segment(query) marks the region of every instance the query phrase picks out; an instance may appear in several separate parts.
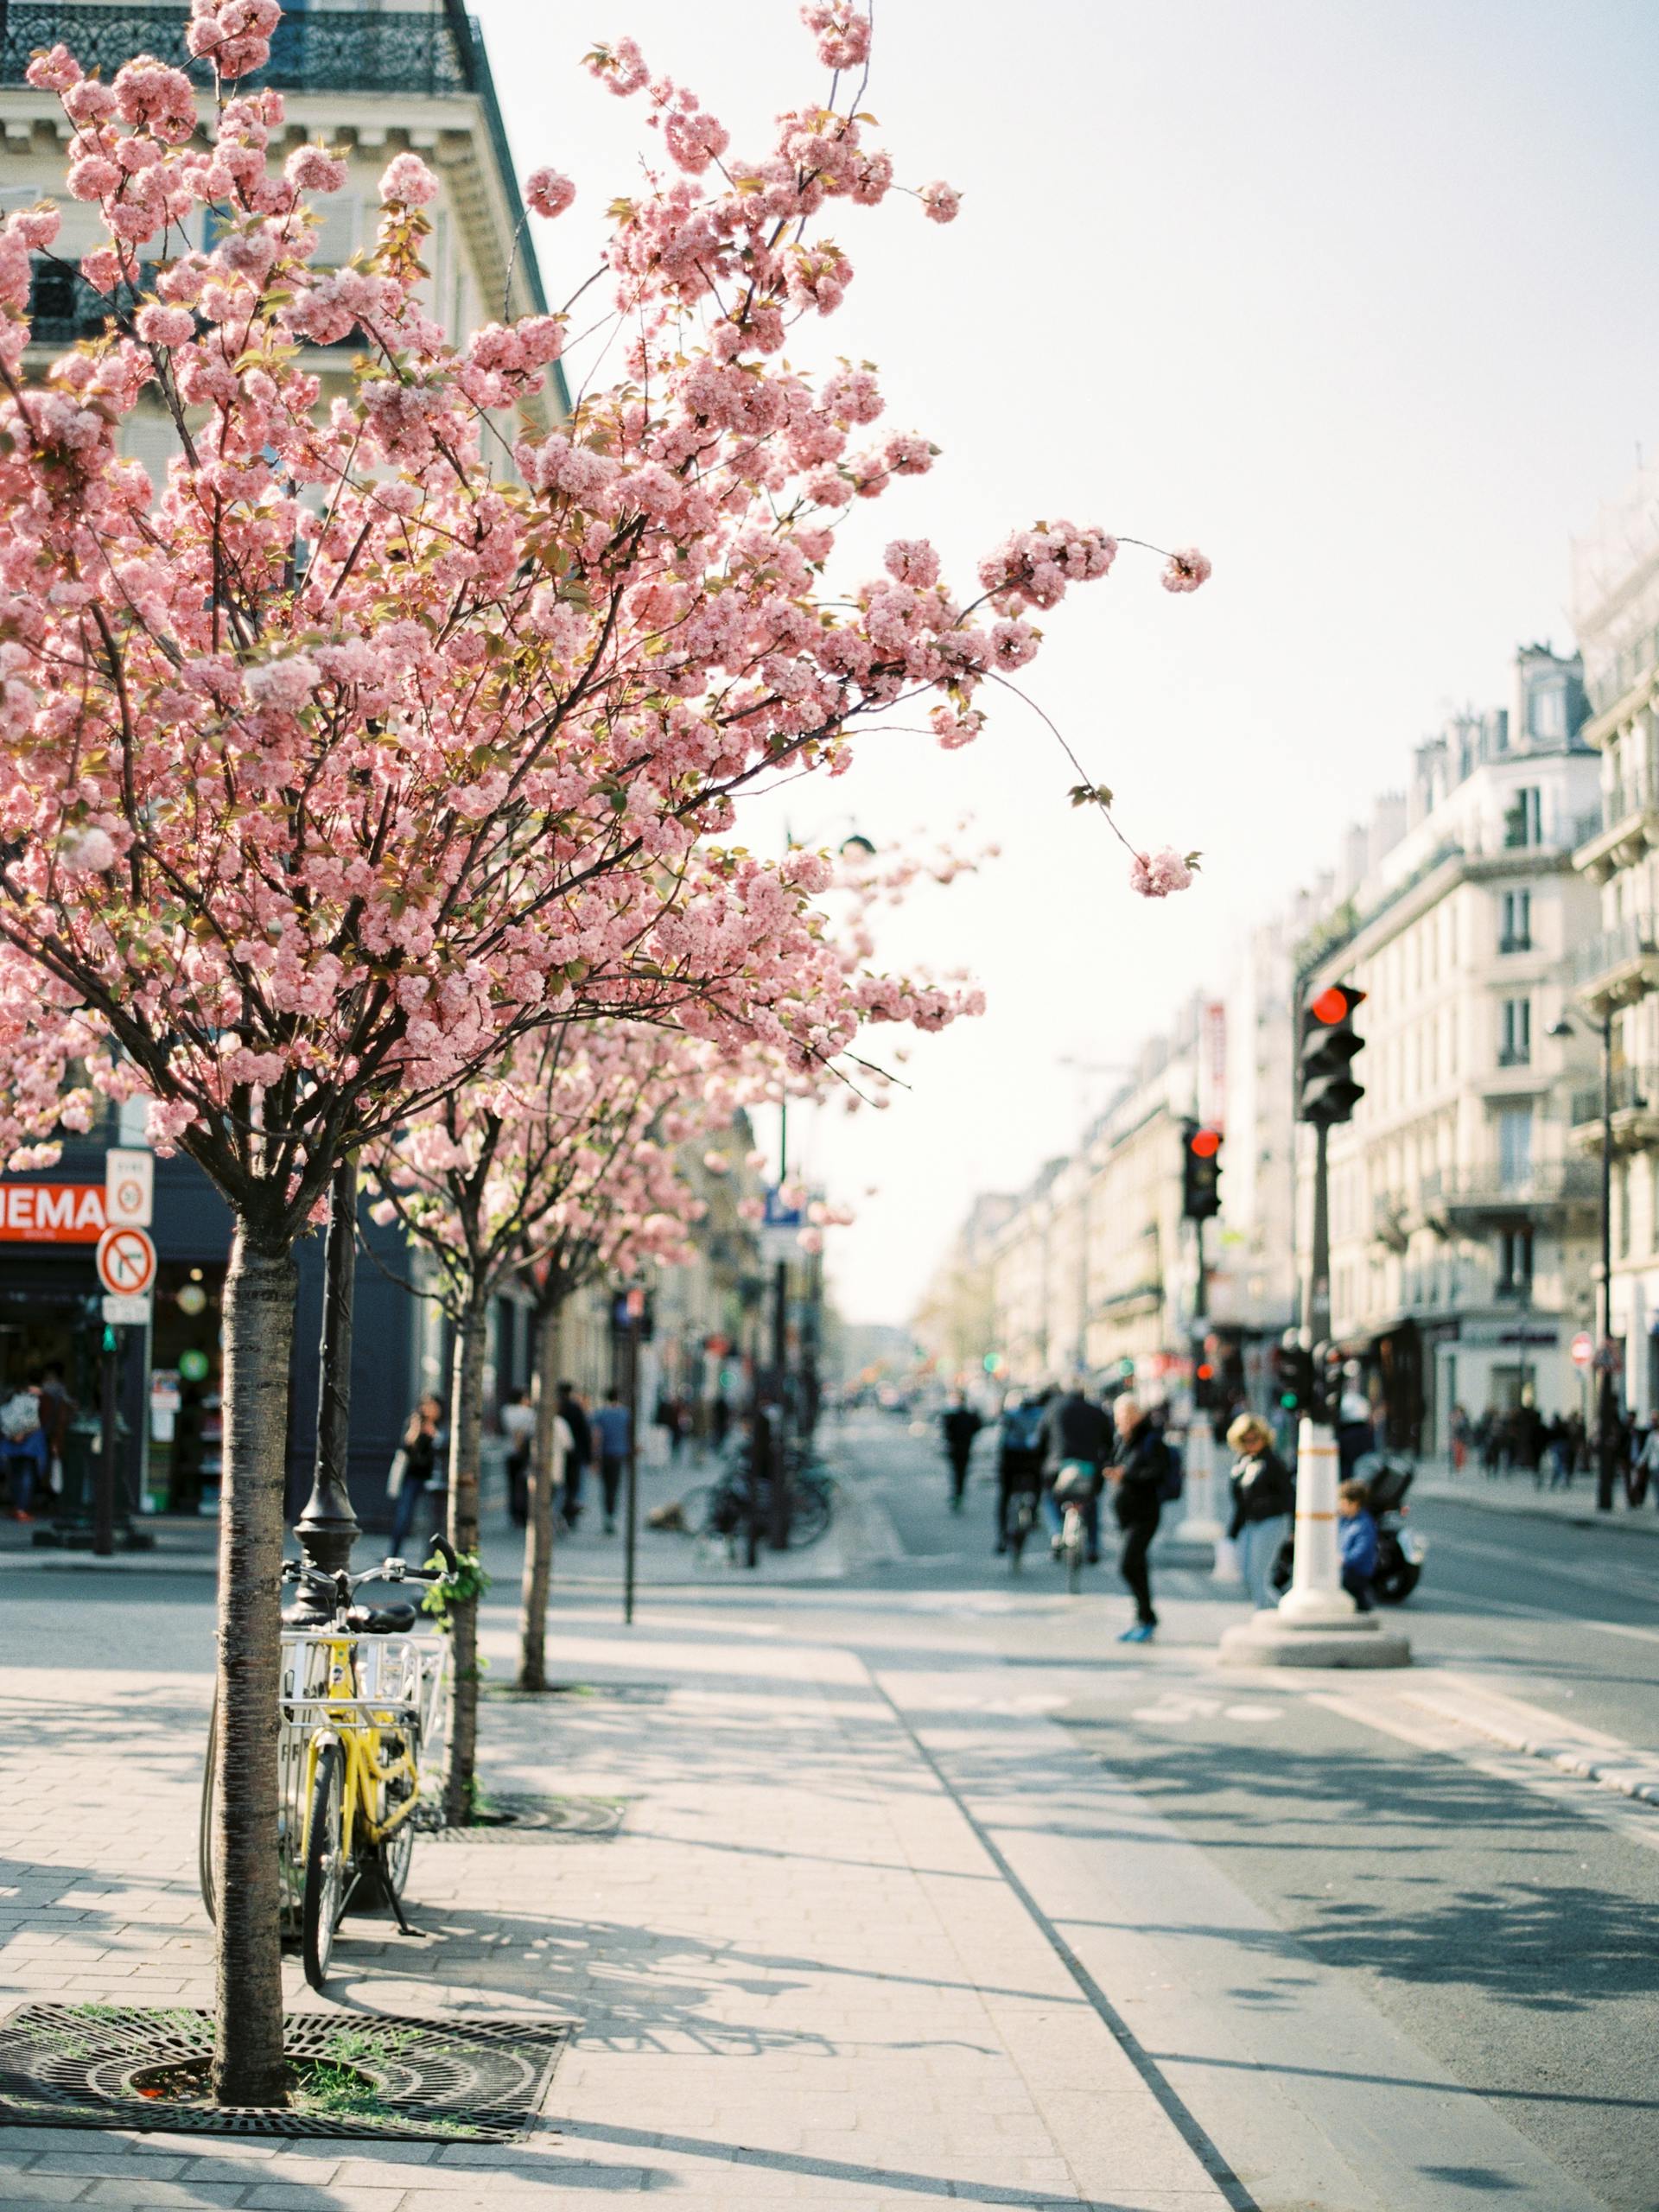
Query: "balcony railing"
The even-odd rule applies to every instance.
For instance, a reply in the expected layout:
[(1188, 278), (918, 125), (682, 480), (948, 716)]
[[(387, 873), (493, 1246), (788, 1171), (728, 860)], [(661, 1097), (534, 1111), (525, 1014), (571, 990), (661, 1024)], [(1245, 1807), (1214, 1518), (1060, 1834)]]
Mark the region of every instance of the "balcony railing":
[(1659, 925), (1651, 914), (1630, 917), (1580, 948), (1574, 957), (1573, 971), (1575, 983), (1585, 989), (1612, 976), (1625, 966), (1634, 966), (1659, 951)]
[[(474, 94), (478, 98), (513, 226), (521, 233), (524, 211), (480, 32), (460, 0), (445, 0), (434, 12), (300, 12), (283, 15), (273, 34), (269, 66), (245, 81), (290, 92), (335, 92), (380, 96)], [(183, 6), (73, 4), (72, 0), (0, 0), (0, 85), (22, 86), (33, 53), (62, 41), (87, 70), (100, 68), (107, 80), (125, 60), (146, 52), (183, 68), (205, 86), (213, 79), (208, 65), (188, 58), (182, 38), (189, 11)], [(521, 237), (517, 260), (537, 312), (547, 307), (532, 247)]]
[(1587, 1160), (1560, 1160), (1531, 1164), (1524, 1169), (1491, 1163), (1468, 1167), (1431, 1171), (1423, 1179), (1421, 1197), (1426, 1208), (1504, 1212), (1577, 1200), (1594, 1200), (1600, 1189), (1597, 1163)]
[[(1613, 1070), (1611, 1084), (1612, 1105), (1615, 1114), (1647, 1111), (1659, 1112), (1659, 1069), (1624, 1066)], [(1570, 1106), (1570, 1121), (1573, 1127), (1587, 1127), (1601, 1121), (1604, 1109), (1603, 1092), (1599, 1084), (1573, 1091)]]
[[(477, 90), (473, 53), (462, 50), (452, 15), (435, 12), (343, 13), (285, 13), (272, 36), (270, 60), (257, 79), (280, 90), (444, 94)], [(62, 41), (88, 71), (99, 67), (106, 78), (133, 55), (149, 52), (184, 68), (205, 85), (213, 79), (208, 65), (188, 59), (182, 41), (188, 10), (168, 5), (73, 5), (73, 0), (9, 0), (0, 38), (0, 83), (22, 84), (33, 51)]]

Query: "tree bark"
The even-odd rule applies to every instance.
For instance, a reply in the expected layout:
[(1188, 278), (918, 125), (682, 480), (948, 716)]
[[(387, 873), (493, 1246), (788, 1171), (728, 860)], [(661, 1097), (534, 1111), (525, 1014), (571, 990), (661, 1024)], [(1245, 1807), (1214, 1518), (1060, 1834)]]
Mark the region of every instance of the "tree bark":
[[(481, 1300), (469, 1301), (457, 1324), (453, 1366), (451, 1446), (447, 1535), (454, 1550), (463, 1554), (476, 1552), (479, 1541), (479, 1456), (483, 1414), (483, 1382), (488, 1309)], [(475, 1777), (479, 1679), (476, 1599), (469, 1597), (452, 1607), (452, 1694), (448, 1766), (445, 1784), (445, 1819), (450, 1825), (464, 1825), (472, 1816)]]
[(561, 1340), (562, 1301), (551, 1300), (537, 1307), (534, 1387), (537, 1421), (533, 1441), (522, 1592), (521, 1646), (518, 1688), (531, 1691), (545, 1690), (545, 1624), (554, 1551), (556, 1447), (556, 1425), (558, 1418), (557, 1379)]
[(219, 1543), (219, 1649), (216, 1685), (218, 1761), (212, 1827), (218, 1904), (215, 1961), (217, 2031), (213, 2074), (213, 2097), (223, 2105), (285, 2105), (280, 1932), (281, 1887), (277, 1853), (280, 1661), (280, 1573), (283, 1541), (284, 1443), (297, 1271), (287, 1242), (261, 1240), (245, 1222), (238, 1221), (225, 1288), (224, 1459)]

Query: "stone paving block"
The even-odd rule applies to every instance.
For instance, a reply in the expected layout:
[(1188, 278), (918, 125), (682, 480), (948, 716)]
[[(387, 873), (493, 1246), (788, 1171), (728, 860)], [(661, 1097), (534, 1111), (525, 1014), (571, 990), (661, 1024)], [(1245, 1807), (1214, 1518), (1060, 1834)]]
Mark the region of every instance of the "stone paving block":
[(120, 2212), (173, 2212), (174, 2208), (234, 2207), (246, 2202), (244, 2184), (192, 2183), (165, 2181), (138, 2172), (118, 2179), (102, 2180), (92, 2183), (78, 2202), (120, 2208)]

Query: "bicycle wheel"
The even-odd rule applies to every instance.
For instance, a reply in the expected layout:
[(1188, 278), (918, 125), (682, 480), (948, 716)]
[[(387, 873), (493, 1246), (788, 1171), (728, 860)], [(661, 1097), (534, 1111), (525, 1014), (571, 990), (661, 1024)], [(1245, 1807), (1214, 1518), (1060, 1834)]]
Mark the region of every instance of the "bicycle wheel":
[(320, 1993), (325, 1985), (335, 1932), (343, 1911), (346, 1878), (346, 1840), (343, 1834), (344, 1753), (337, 1741), (325, 1744), (317, 1758), (307, 1833), (305, 1871), (302, 1912), (302, 1942), (305, 1979)]
[(820, 1540), (828, 1530), (832, 1518), (832, 1505), (829, 1497), (817, 1489), (802, 1489), (792, 1497), (789, 1540), (792, 1548), (806, 1548)]
[(1084, 1554), (1082, 1517), (1077, 1508), (1068, 1507), (1065, 1513), (1065, 1542), (1067, 1587), (1069, 1594), (1077, 1594), (1080, 1590)]
[(412, 1860), (415, 1836), (412, 1816), (404, 1820), (403, 1823), (378, 1849), (377, 1870), (380, 1884), (389, 1899), (401, 1901), (404, 1896)]
[(680, 1502), (679, 1510), (681, 1526), (684, 1533), (695, 1538), (707, 1533), (709, 1527), (710, 1515), (715, 1494), (715, 1486), (709, 1484), (693, 1489)]
[(216, 1892), (213, 1859), (213, 1802), (216, 1777), (217, 1753), (217, 1707), (216, 1700), (210, 1712), (199, 1816), (198, 1864), (200, 1893), (210, 1925), (216, 1923)]

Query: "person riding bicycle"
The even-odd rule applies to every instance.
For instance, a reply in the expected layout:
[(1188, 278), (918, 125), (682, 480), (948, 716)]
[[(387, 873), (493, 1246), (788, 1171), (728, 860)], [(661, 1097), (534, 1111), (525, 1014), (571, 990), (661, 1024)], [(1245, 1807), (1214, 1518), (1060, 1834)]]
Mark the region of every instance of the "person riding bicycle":
[(1025, 1398), (1012, 1395), (1004, 1408), (999, 1423), (995, 1550), (1000, 1555), (1008, 1550), (1010, 1509), (1014, 1497), (1022, 1492), (1039, 1494), (1042, 1489), (1046, 1452), (1044, 1426), (1047, 1402), (1046, 1393)]
[(1081, 1387), (1073, 1384), (1047, 1406), (1044, 1423), (1046, 1484), (1044, 1498), (1044, 1514), (1051, 1531), (1052, 1549), (1057, 1558), (1061, 1553), (1064, 1528), (1063, 1506), (1055, 1491), (1087, 1485), (1087, 1496), (1077, 1500), (1084, 1513), (1087, 1561), (1097, 1564), (1100, 1556), (1098, 1503), (1102, 1473), (1111, 1451), (1111, 1427), (1103, 1409), (1086, 1397)]

